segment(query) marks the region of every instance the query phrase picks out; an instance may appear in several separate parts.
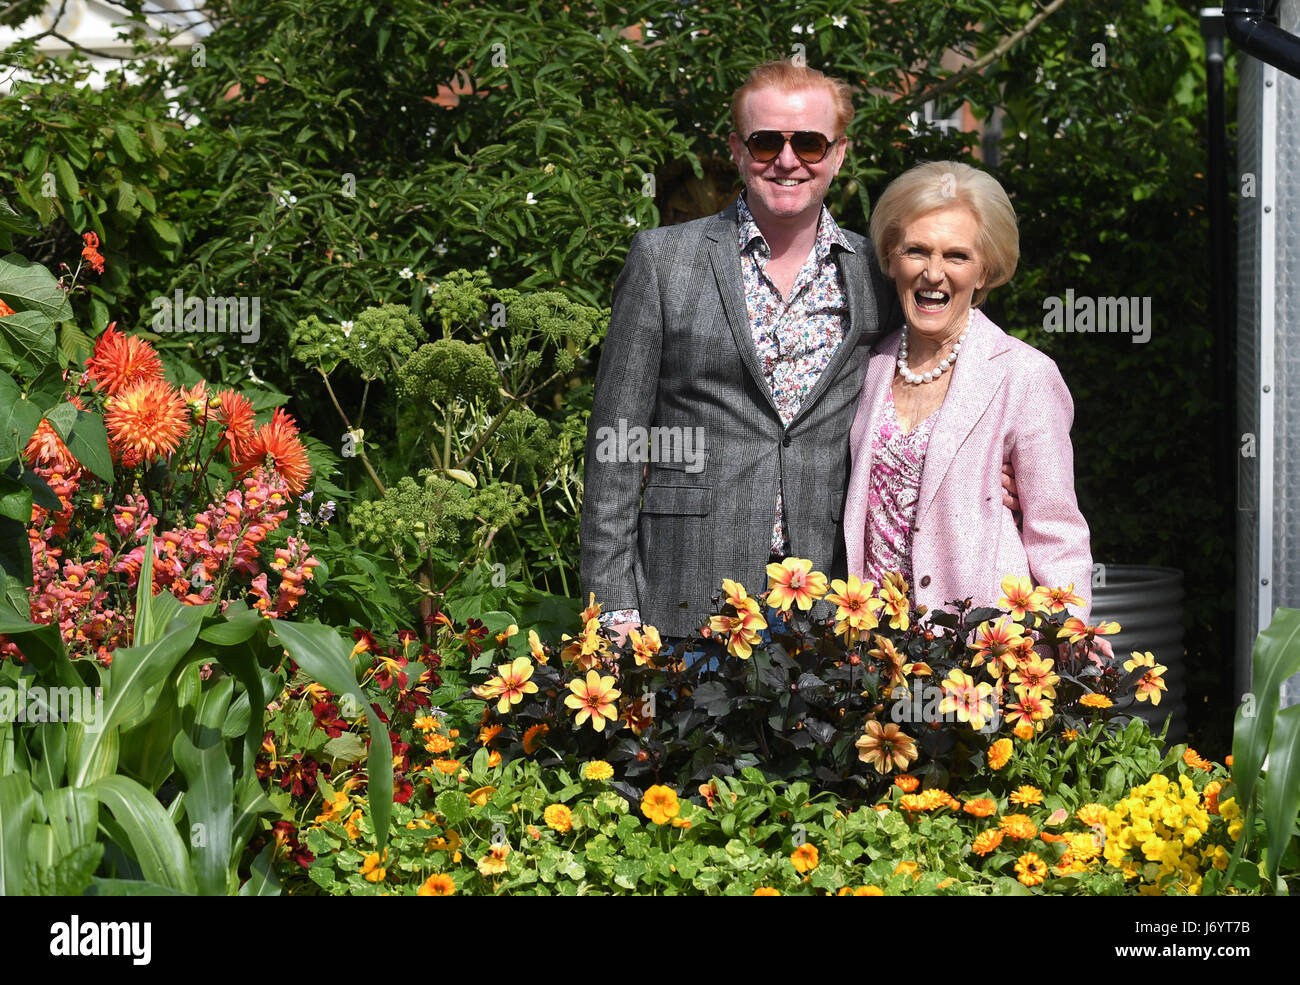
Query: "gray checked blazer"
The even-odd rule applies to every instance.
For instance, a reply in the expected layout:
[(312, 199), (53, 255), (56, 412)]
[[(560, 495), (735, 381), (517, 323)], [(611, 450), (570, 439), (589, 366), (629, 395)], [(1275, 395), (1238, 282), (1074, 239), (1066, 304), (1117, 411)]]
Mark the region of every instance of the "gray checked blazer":
[[(845, 577), (846, 565), (841, 523), (850, 467), (849, 436), (872, 342), (902, 322), (895, 291), (881, 273), (868, 240), (845, 230), (854, 253), (833, 246), (850, 308), (850, 329), (789, 428), (784, 426), (763, 375), (752, 339), (742, 277), (735, 202), (715, 216), (637, 233), (615, 287), (611, 319), (599, 362), (585, 452), (585, 488), (580, 530), (582, 599), (593, 593), (606, 612), (633, 607), (664, 635), (686, 636), (700, 629), (724, 577), (740, 581), (752, 595), (764, 591), (777, 491), (782, 490), (791, 555), (806, 558), (830, 577)], [(618, 437), (675, 427), (703, 438), (703, 448), (683, 456), (662, 440), (648, 447)]]

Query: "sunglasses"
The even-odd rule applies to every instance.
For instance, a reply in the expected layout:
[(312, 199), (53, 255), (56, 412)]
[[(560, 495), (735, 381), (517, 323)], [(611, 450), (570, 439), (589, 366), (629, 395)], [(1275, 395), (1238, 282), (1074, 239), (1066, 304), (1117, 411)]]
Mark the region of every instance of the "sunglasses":
[(816, 131), (802, 131), (784, 132), (768, 130), (753, 131), (744, 143), (754, 160), (760, 163), (768, 163), (780, 156), (787, 141), (797, 157), (805, 164), (815, 164), (822, 161), (835, 141)]

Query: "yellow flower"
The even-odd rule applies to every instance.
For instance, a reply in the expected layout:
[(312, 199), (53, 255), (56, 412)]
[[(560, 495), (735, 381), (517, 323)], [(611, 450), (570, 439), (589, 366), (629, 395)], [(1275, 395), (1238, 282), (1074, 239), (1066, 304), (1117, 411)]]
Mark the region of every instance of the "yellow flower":
[(611, 765), (607, 762), (602, 760), (597, 760), (586, 763), (583, 769), (583, 775), (585, 779), (593, 781), (601, 781), (606, 780), (612, 777), (614, 772)]
[(768, 564), (766, 568), (769, 579), (768, 605), (781, 611), (788, 611), (794, 604), (805, 612), (810, 610), (813, 602), (827, 593), (827, 578), (823, 573), (812, 571), (812, 561), (796, 558), (787, 558), (780, 562)]
[(566, 706), (577, 711), (574, 724), (580, 727), (590, 718), (594, 731), (603, 732), (606, 721), (613, 722), (617, 720), (618, 714), (615, 702), (621, 692), (614, 688), (615, 680), (614, 676), (603, 676), (593, 669), (588, 671), (585, 679), (579, 678), (569, 682), (569, 689), (573, 692), (565, 698)]
[(1065, 741), (1070, 742), (1076, 741), (1079, 737), (1079, 733), (1076, 729), (1068, 728), (1062, 732), (1062, 737)]
[(874, 596), (876, 585), (871, 582), (863, 582), (855, 575), (851, 575), (847, 582), (837, 579), (829, 583), (833, 593), (826, 595), (826, 601), (837, 605), (835, 634), (845, 636), (850, 645), (861, 639), (865, 639), (867, 634), (879, 624), (874, 612), (885, 604)]
[(572, 829), (572, 814), (569, 808), (562, 804), (553, 804), (546, 807), (544, 814), (544, 820), (548, 827), (560, 833), (566, 833)]
[(864, 732), (855, 742), (860, 760), (873, 766), (882, 776), (895, 768), (902, 770), (919, 757), (915, 740), (902, 731), (896, 723), (892, 722), (882, 726), (878, 721), (872, 720), (865, 723)]
[(671, 788), (661, 785), (653, 785), (645, 792), (640, 807), (643, 814), (656, 825), (664, 825), (679, 814), (680, 807), (676, 794)]
[(659, 653), (662, 647), (662, 643), (658, 630), (652, 626), (642, 626), (640, 630), (632, 629), (627, 636), (633, 647), (634, 658), (637, 665), (642, 666), (653, 665), (653, 657)]
[(493, 786), (483, 786), (475, 790), (468, 795), (468, 799), (475, 805), (480, 807), (485, 806), (496, 788)]
[(1047, 607), (1047, 600), (1026, 576), (1007, 575), (1000, 582), (1004, 594), (997, 602), (998, 607), (1009, 611), (1014, 618), (1019, 619), (1029, 612)]
[(487, 854), (478, 861), (478, 871), (485, 876), (504, 874), (508, 869), (507, 857), (510, 853), (510, 848), (508, 844), (503, 843), (491, 845)]
[(1001, 770), (1011, 758), (1012, 750), (1011, 739), (1003, 738), (994, 742), (988, 749), (987, 758), (989, 767), (995, 771)]
[(968, 722), (972, 729), (979, 730), (993, 717), (993, 707), (989, 698), (993, 689), (991, 684), (983, 681), (977, 685), (971, 677), (959, 669), (953, 669), (941, 683), (944, 696), (939, 708), (940, 713), (945, 714), (956, 713), (958, 722)]
[[(379, 853), (370, 853), (366, 855), (360, 870), (365, 879), (373, 883), (381, 881), (385, 878), (386, 870), (381, 864), (381, 859)], [(386, 849), (383, 857), (386, 862)]]
[(780, 891), (772, 887), (763, 886), (756, 889), (752, 895), (755, 896), (781, 896)]
[(918, 864), (914, 861), (907, 860), (898, 863), (893, 872), (894, 875), (911, 875), (915, 881), (921, 878)]
[(1018, 880), (1024, 885), (1030, 887), (1041, 884), (1044, 880), (1047, 873), (1047, 864), (1035, 853), (1030, 852), (1020, 856), (1015, 865)]
[(530, 680), (534, 670), (532, 662), (527, 656), (520, 656), (508, 664), (497, 665), (498, 676), (491, 677), (484, 685), (472, 688), (473, 694), (486, 701), (497, 699), (497, 714), (506, 714), (514, 704), (518, 704), (526, 694), (536, 693), (538, 689), (536, 683)]
[(790, 859), (795, 869), (802, 875), (816, 869), (819, 864), (819, 853), (817, 848), (809, 842), (798, 846), (791, 855)]
[(1022, 785), (1016, 791), (1012, 792), (1009, 799), (1013, 803), (1023, 806), (1029, 806), (1042, 804), (1043, 800), (1043, 796), (1042, 791), (1035, 787), (1030, 785)]
[(529, 630), (528, 640), (530, 652), (534, 660), (541, 664), (547, 664), (547, 656), (545, 647), (541, 642), (536, 630)]
[(1150, 652), (1132, 651), (1132, 658), (1124, 663), (1124, 669), (1131, 672), (1139, 668), (1148, 668), (1137, 683), (1136, 701), (1150, 700), (1152, 706), (1158, 706), (1167, 686), (1161, 675), (1168, 669), (1163, 665), (1156, 665), (1154, 655)]
[(853, 896), (884, 896), (885, 894), (882, 888), (874, 885), (868, 885), (860, 887), (854, 891)]
[(1106, 823), (1108, 808), (1099, 803), (1091, 802), (1080, 807), (1076, 812), (1075, 816), (1084, 824), (1090, 827)]
[(456, 890), (454, 878), (448, 874), (440, 874), (434, 873), (418, 888), (417, 896), (450, 896), (455, 894)]
[(1113, 703), (1110, 699), (1103, 695), (1094, 693), (1089, 693), (1084, 695), (1079, 699), (1079, 703), (1083, 706), (1100, 709), (1104, 709), (1112, 707)]
[(1026, 840), (1031, 839), (1037, 835), (1037, 829), (1028, 816), (1023, 814), (1010, 814), (1002, 817), (999, 821), (1000, 826), (1005, 835), (1015, 840)]
[(1017, 724), (1013, 730), (1015, 737), (1024, 741), (1031, 739), (1034, 735), (1035, 730), (1032, 724), (1022, 721)]

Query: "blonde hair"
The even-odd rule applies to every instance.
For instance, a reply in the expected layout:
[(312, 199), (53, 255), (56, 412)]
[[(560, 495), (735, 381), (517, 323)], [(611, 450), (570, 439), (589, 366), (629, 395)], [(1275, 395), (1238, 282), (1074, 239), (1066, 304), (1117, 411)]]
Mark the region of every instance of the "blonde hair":
[(760, 64), (753, 69), (744, 83), (733, 92), (732, 101), (733, 128), (743, 141), (749, 135), (742, 130), (741, 117), (744, 106), (749, 96), (758, 91), (771, 88), (787, 93), (810, 89), (822, 89), (830, 95), (835, 105), (836, 125), (837, 133), (825, 135), (834, 138), (843, 137), (855, 114), (852, 96), (852, 89), (848, 83), (806, 66), (799, 66), (788, 60), (777, 60)]
[(978, 230), (975, 248), (987, 272), (983, 286), (974, 292), (972, 305), (979, 306), (992, 288), (1008, 283), (1016, 270), (1019, 256), (1019, 237), (1015, 212), (1003, 187), (990, 175), (964, 163), (942, 161), (920, 163), (892, 181), (876, 203), (869, 222), (869, 236), (873, 243), (881, 269), (887, 272), (889, 256), (896, 247), (906, 226), (922, 216), (959, 204), (969, 209), (974, 216)]

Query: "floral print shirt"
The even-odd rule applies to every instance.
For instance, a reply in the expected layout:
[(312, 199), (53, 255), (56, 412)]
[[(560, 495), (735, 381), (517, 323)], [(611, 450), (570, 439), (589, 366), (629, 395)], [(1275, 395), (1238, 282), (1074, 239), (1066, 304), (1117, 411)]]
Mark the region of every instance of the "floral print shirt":
[[(765, 271), (771, 251), (741, 194), (737, 200), (743, 281), (752, 337), (765, 381), (771, 392), (784, 425), (788, 425), (798, 413), (802, 403), (832, 359), (849, 326), (848, 299), (832, 249), (833, 245), (852, 252), (852, 248), (823, 204), (814, 247), (796, 277), (788, 298), (783, 298)], [(789, 553), (789, 540), (784, 521), (782, 497), (779, 489), (774, 507), (771, 553), (784, 556)]]
[(867, 529), (865, 535), (864, 578), (880, 586), (886, 572), (899, 571), (910, 586), (912, 581), (911, 558), (911, 532), (915, 517), (925, 456), (932, 431), (939, 414), (937, 410), (909, 432), (903, 433), (891, 391), (886, 396), (887, 409), (881, 416), (871, 443), (872, 455), (867, 497)]

